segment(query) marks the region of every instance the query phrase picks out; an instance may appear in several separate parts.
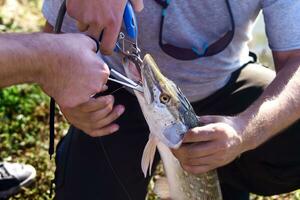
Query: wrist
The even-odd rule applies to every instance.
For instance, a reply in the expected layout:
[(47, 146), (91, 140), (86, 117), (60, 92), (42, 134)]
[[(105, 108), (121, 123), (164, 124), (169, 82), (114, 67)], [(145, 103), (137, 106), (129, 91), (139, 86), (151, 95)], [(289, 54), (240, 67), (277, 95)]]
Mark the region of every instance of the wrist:
[(57, 63), (55, 64), (56, 60), (59, 56), (55, 54), (57, 47), (56, 42), (56, 38), (53, 37), (56, 35), (45, 33), (40, 33), (42, 34), (37, 34), (37, 39), (34, 45), (36, 49), (35, 53), (38, 60), (38, 64), (36, 64), (32, 74), (35, 74), (34, 81), (42, 87), (42, 88), (50, 82), (49, 78), (54, 79), (56, 78), (52, 76), (54, 71), (53, 67), (57, 65)]
[(28, 38), (25, 42), (27, 54), (27, 63), (26, 68), (24, 71), (25, 75), (27, 72), (26, 79), (27, 77), (26, 83), (35, 83), (40, 84), (41, 82), (42, 76), (41, 78), (42, 71), (44, 67), (43, 59), (41, 59), (41, 50), (43, 47), (42, 39), (41, 37), (41, 33), (36, 33), (28, 35)]
[(234, 117), (233, 116), (233, 121), (234, 127), (237, 132), (241, 138), (242, 139), (241, 152), (241, 153), (254, 149), (258, 146), (259, 146), (259, 140), (255, 133), (254, 135), (252, 131), (249, 127), (249, 126), (251, 119), (252, 118), (246, 115), (241, 114)]

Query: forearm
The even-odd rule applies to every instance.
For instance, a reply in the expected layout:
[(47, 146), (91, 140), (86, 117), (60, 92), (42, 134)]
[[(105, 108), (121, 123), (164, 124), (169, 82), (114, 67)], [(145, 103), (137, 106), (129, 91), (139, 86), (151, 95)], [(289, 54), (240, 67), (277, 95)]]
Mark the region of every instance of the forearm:
[(37, 33), (33, 34), (15, 34), (10, 33), (6, 34), (1, 34), (0, 37), (0, 88), (12, 85), (14, 84), (38, 82), (39, 77), (39, 73), (42, 66), (41, 61), (42, 61), (39, 50), (41, 45), (39, 42), (42, 38), (41, 34)]
[(245, 151), (255, 148), (277, 134), (281, 131), (300, 118), (300, 59), (290, 59), (285, 64), (282, 70), (277, 75), (273, 82), (269, 85), (257, 101), (245, 111), (236, 117), (235, 117), (239, 124), (243, 124), (239, 127), (245, 143)]

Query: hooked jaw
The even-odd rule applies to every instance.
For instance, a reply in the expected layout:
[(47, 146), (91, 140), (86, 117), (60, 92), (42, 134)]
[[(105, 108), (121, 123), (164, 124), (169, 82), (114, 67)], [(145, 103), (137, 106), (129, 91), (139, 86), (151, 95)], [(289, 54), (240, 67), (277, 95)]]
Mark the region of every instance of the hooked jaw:
[[(178, 91), (176, 85), (162, 74), (159, 69), (155, 62), (150, 55), (146, 55), (144, 59), (144, 63), (142, 68), (141, 73), (144, 89), (144, 94), (143, 92), (144, 99), (148, 105), (144, 107), (148, 110), (143, 115), (152, 115), (148, 117), (148, 123), (151, 130), (151, 125), (153, 128), (153, 133), (167, 146), (171, 148), (177, 148), (181, 145), (184, 134), (188, 131), (187, 127), (182, 120), (181, 114), (182, 110), (180, 108), (181, 102), (177, 96)], [(169, 97), (169, 102), (165, 103), (161, 102), (160, 97), (163, 93)]]
[[(137, 81), (142, 81), (143, 85), (143, 93), (135, 93), (138, 98), (146, 120), (152, 133), (167, 146), (171, 148), (177, 148), (181, 145), (184, 135), (188, 130), (189, 125), (185, 123), (191, 120), (184, 116), (190, 111), (189, 106), (183, 106), (189, 103), (180, 95), (183, 95), (174, 83), (165, 77), (160, 71), (153, 58), (149, 55), (145, 55), (140, 73), (139, 72), (134, 63), (126, 61), (125, 70), (130, 79)], [(164, 104), (160, 98), (161, 94), (165, 94), (169, 96), (169, 102)]]

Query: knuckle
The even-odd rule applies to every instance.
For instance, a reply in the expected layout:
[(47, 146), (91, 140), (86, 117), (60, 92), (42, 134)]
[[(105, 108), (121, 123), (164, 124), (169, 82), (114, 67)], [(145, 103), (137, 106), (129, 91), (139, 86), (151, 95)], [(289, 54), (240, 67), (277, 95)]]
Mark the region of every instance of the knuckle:
[(118, 22), (116, 17), (112, 14), (108, 16), (106, 20), (107, 25), (111, 26), (111, 28), (115, 29), (117, 26), (117, 22)]
[(104, 111), (105, 116), (106, 115), (111, 112), (112, 112), (113, 108), (112, 102), (110, 102), (108, 106), (105, 107), (103, 113)]
[(105, 64), (103, 69), (101, 69), (101, 73), (106, 80), (109, 76), (110, 74), (110, 72), (106, 64)]
[(217, 146), (217, 147), (220, 151), (224, 151), (223, 152), (227, 150), (228, 146), (229, 145), (225, 142), (220, 142)]
[(102, 90), (102, 89), (101, 85), (93, 83), (93, 85), (92, 89), (93, 87), (92, 91), (93, 89), (92, 94), (101, 92)]
[(66, 6), (68, 15), (72, 17), (76, 17), (74, 15), (76, 12), (76, 8), (74, 3), (73, 0), (69, 0), (67, 1), (66, 2)]
[(103, 18), (99, 17), (101, 16), (96, 15), (94, 16), (88, 16), (86, 19), (87, 22), (93, 26), (97, 26), (95, 27), (100, 26), (103, 24)]
[(110, 74), (110, 72), (109, 68), (106, 63), (105, 63), (102, 61), (98, 61), (97, 65), (95, 66), (99, 66), (98, 71), (98, 73), (102, 75), (102, 77), (103, 77), (107, 78)]
[(218, 138), (225, 138), (226, 136), (226, 134), (223, 129), (216, 130), (215, 128), (216, 133), (215, 131), (215, 133)]

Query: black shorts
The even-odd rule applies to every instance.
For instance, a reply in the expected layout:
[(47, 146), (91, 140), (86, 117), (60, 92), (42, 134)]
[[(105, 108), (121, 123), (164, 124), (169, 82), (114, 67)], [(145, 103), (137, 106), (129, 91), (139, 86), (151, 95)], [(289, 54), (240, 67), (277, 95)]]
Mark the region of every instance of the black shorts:
[[(117, 121), (121, 129), (115, 134), (99, 138), (93, 138), (72, 126), (57, 148), (56, 165), (56, 199), (67, 200), (81, 200), (85, 199), (92, 200), (144, 200), (147, 192), (147, 187), (150, 177), (144, 178), (140, 165), (143, 150), (148, 139), (149, 131), (135, 96), (125, 90), (120, 90), (114, 94), (116, 103), (125, 105), (126, 111)], [(270, 195), (288, 192), (300, 188), (300, 123), (296, 123), (285, 131), (254, 150), (245, 153), (228, 165), (218, 169), (222, 189), (229, 187), (239, 191), (250, 192), (263, 195)], [(257, 64), (249, 64), (234, 73), (226, 86), (214, 94), (203, 100), (192, 104), (198, 115), (216, 114), (221, 115), (232, 115), (242, 112), (254, 101), (258, 98), (268, 84), (275, 78), (275, 72)], [(118, 86), (113, 84), (109, 86), (109, 91), (114, 91)], [(224, 199), (235, 200), (240, 198), (224, 197)], [(156, 155), (155, 166), (159, 160), (159, 155)]]

